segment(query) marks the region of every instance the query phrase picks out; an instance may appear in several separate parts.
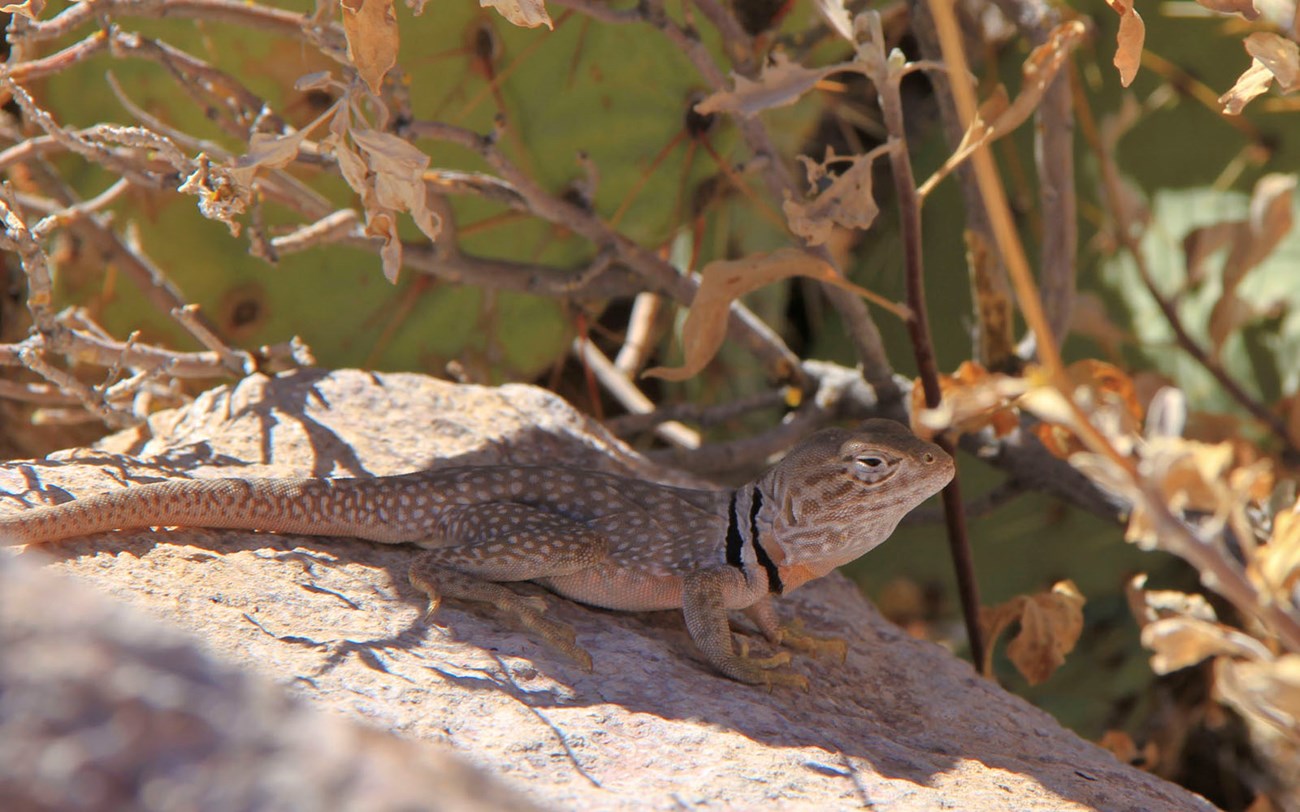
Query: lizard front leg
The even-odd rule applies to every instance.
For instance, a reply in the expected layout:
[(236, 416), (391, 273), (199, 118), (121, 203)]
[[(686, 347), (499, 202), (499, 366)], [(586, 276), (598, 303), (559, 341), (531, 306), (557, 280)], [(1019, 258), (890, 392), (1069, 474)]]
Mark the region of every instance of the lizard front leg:
[(490, 604), (591, 671), (591, 656), (577, 644), (571, 627), (544, 617), (545, 601), (521, 596), (499, 583), (567, 575), (589, 568), (606, 558), (608, 541), (589, 527), (562, 516), (515, 503), (492, 503), (444, 508), (439, 517), (440, 536), (420, 543), (433, 549), (410, 567), (409, 576), (412, 583), (430, 598), (429, 614), (437, 610), (443, 596)]
[(787, 651), (768, 658), (753, 658), (735, 651), (725, 599), (728, 589), (743, 588), (743, 577), (732, 567), (702, 570), (683, 577), (683, 613), (689, 633), (705, 658), (719, 671), (727, 676), (742, 682), (767, 686), (786, 685), (807, 690), (808, 680), (800, 675), (774, 669), (790, 662), (790, 655)]
[(783, 624), (777, 615), (771, 598), (766, 596), (743, 611), (773, 645), (784, 645), (799, 651), (817, 656), (828, 654), (844, 662), (847, 656), (847, 643), (843, 638), (818, 636), (806, 632), (801, 620), (797, 618), (790, 624)]

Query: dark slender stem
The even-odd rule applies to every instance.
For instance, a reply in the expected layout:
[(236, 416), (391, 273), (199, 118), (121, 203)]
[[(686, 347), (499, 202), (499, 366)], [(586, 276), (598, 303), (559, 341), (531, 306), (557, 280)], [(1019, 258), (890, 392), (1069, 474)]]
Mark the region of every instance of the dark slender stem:
[[(901, 100), (896, 79), (882, 77), (876, 82), (886, 127), (895, 144), (889, 155), (899, 209), (904, 250), (907, 303), (914, 313), (908, 327), (927, 407), (936, 408), (941, 400), (938, 371), (929, 329), (923, 274), (922, 227), (919, 202), (905, 137)], [(979, 623), (980, 603), (961, 496), (959, 478), (955, 477), (943, 493), (949, 541), (973, 663), (983, 663), (985, 645)], [(937, 442), (948, 453), (955, 456), (955, 447), (949, 439), (942, 437)]]

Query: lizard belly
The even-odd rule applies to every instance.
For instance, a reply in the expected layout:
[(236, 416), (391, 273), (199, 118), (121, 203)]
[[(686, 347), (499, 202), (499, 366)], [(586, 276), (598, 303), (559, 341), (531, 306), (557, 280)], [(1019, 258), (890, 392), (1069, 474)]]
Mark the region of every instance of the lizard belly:
[(682, 582), (679, 576), (640, 573), (613, 565), (591, 567), (571, 574), (534, 579), (538, 583), (571, 600), (598, 607), (623, 611), (647, 611), (682, 608)]

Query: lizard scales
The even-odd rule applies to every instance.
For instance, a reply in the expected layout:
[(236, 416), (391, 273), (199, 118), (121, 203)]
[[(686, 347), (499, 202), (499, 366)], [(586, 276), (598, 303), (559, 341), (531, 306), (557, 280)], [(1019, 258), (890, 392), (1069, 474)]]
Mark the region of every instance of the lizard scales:
[(0, 517), (0, 544), (36, 544), (117, 529), (170, 526), (238, 529), (416, 544), (429, 550), (412, 568), (411, 578), (436, 607), (442, 595), (494, 603), (580, 661), (590, 662), (566, 627), (542, 617), (536, 605), (499, 584), (529, 579), (575, 601), (617, 610), (682, 609), (691, 635), (709, 662), (726, 675), (748, 683), (799, 682), (803, 678), (770, 670), (789, 655), (758, 659), (735, 653), (726, 612), (745, 608), (769, 639), (817, 647), (782, 630), (768, 600), (862, 555), (886, 539), (906, 513), (947, 484), (955, 471), (950, 456), (891, 421), (872, 419), (855, 431), (827, 428), (809, 437), (759, 478), (730, 492), (676, 488), (609, 474), (557, 466), (484, 466), (445, 468), (387, 477), (348, 479), (204, 479), (154, 483)]

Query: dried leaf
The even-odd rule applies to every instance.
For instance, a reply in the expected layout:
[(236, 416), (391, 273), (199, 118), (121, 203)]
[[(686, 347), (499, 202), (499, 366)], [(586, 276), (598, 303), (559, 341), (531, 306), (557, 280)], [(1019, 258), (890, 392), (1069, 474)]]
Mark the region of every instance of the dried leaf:
[(850, 64), (839, 64), (812, 70), (792, 61), (783, 52), (774, 52), (771, 63), (764, 66), (757, 81), (733, 74), (735, 88), (730, 91), (720, 91), (709, 96), (695, 105), (695, 112), (704, 115), (722, 112), (740, 113), (745, 116), (751, 116), (762, 110), (791, 105), (826, 76), (835, 72), (847, 69)]
[(1269, 543), (1258, 548), (1250, 569), (1252, 580), (1283, 604), (1292, 601), (1291, 597), (1300, 584), (1300, 514), (1299, 505), (1280, 511), (1274, 517)]
[(205, 153), (201, 153), (197, 158), (198, 167), (176, 190), (183, 194), (192, 194), (198, 197), (198, 207), (203, 217), (226, 223), (232, 236), (238, 236), (242, 227), (235, 218), (244, 212), (251, 201), (251, 192), (248, 185), (237, 182), (227, 168), (211, 164)]
[(254, 133), (251, 138), (248, 152), (236, 160), (230, 168), (230, 175), (245, 186), (251, 184), (254, 175), (259, 168), (271, 169), (286, 166), (297, 157), (298, 149), (310, 130), (304, 129), (286, 135), (278, 136), (262, 132)]
[(1260, 60), (1252, 60), (1250, 67), (1240, 75), (1232, 88), (1217, 100), (1223, 107), (1223, 112), (1228, 115), (1239, 115), (1249, 102), (1266, 92), (1272, 84), (1274, 76)]
[(1210, 657), (1225, 656), (1253, 659), (1271, 659), (1272, 655), (1264, 645), (1255, 639), (1224, 625), (1190, 617), (1172, 617), (1156, 620), (1142, 629), (1141, 640), (1145, 647), (1152, 650), (1151, 667), (1155, 673), (1162, 675), (1197, 664)]
[(984, 234), (978, 230), (967, 228), (963, 233), (978, 326), (978, 356), (987, 365), (994, 368), (1004, 368), (1019, 361), (1015, 355), (1015, 309), (1006, 280), (1006, 273), (1001, 264), (1000, 254)]
[(494, 8), (511, 23), (519, 27), (534, 28), (544, 25), (553, 30), (554, 26), (542, 0), (480, 0), (480, 7), (485, 8), (490, 7)]
[(368, 212), (365, 234), (371, 237), (378, 237), (384, 240), (380, 253), (382, 269), (385, 276), (390, 282), (395, 283), (399, 275), (402, 263), (402, 247), (395, 219), (391, 214), (382, 211)]
[(786, 248), (766, 254), (757, 254), (737, 260), (720, 260), (709, 263), (701, 270), (701, 283), (683, 328), (682, 341), (685, 353), (683, 366), (675, 368), (657, 367), (644, 371), (643, 376), (677, 381), (689, 378), (703, 369), (722, 345), (732, 302), (739, 297), (769, 284), (796, 276), (813, 278), (867, 297), (905, 318), (911, 313), (903, 306), (888, 302), (875, 294), (847, 281), (828, 263), (801, 250)]
[(1207, 330), (1210, 341), (1211, 356), (1217, 358), (1221, 352), (1224, 343), (1228, 337), (1234, 334), (1242, 327), (1256, 318), (1260, 311), (1251, 304), (1230, 291), (1224, 294), (1215, 302), (1210, 315)]
[(1159, 749), (1155, 741), (1149, 741), (1139, 750), (1133, 740), (1125, 731), (1110, 729), (1105, 732), (1096, 744), (1110, 752), (1117, 760), (1150, 772), (1159, 762)]
[(348, 58), (372, 92), (380, 94), (383, 78), (396, 62), (399, 43), (399, 33), (392, 0), (341, 0), (342, 22), (348, 45)]
[(1232, 443), (1209, 444), (1175, 437), (1159, 437), (1146, 442), (1138, 468), (1139, 474), (1156, 485), (1163, 495), (1167, 504), (1175, 511), (1194, 511), (1212, 514), (1224, 508), (1222, 501), (1226, 494), (1225, 483), (1235, 457)]
[(1195, 0), (1198, 4), (1205, 8), (1215, 12), (1227, 14), (1236, 13), (1241, 15), (1247, 20), (1253, 21), (1260, 16), (1260, 11), (1256, 8), (1254, 0)]
[(409, 211), (421, 231), (432, 240), (437, 240), (441, 226), (439, 219), (428, 207), (427, 190), (423, 176), (430, 163), (430, 157), (406, 141), (394, 135), (371, 129), (354, 129), (350, 133), (353, 140), (365, 153), (368, 167), (372, 173), (376, 199), (379, 206), (398, 211)]
[(1300, 74), (1300, 47), (1294, 42), (1271, 32), (1256, 32), (1249, 35), (1243, 43), (1252, 60), (1250, 67), (1239, 77), (1233, 87), (1218, 100), (1227, 115), (1238, 115), (1250, 101), (1267, 91), (1273, 81), (1277, 81), (1282, 92), (1289, 93), (1296, 89), (1297, 78)]
[(1223, 660), (1216, 663), (1215, 695), (1241, 713), (1274, 728), (1278, 728), (1291, 734), (1300, 727), (1300, 654), (1288, 653), (1270, 661), (1263, 659), (1241, 661)]
[(381, 258), (385, 277), (395, 282), (401, 266), (401, 244), (397, 229), (397, 213), (408, 210), (422, 232), (432, 240), (437, 240), (441, 226), (439, 218), (429, 207), (424, 175), (430, 161), (429, 157), (407, 142), (391, 134), (364, 127), (351, 128), (351, 114), (345, 106), (330, 123), (331, 134), (321, 142), (322, 148), (334, 154), (344, 179), (360, 197), (366, 213), (366, 234), (370, 236), (382, 238)]
[[(1020, 623), (1020, 631), (1007, 647), (1008, 657), (1030, 684), (1041, 684), (1064, 662), (1065, 656), (1075, 647), (1083, 627), (1082, 608), (1086, 600), (1072, 582), (1067, 580), (1056, 583), (1050, 591), (1029, 596), (1019, 596), (997, 607), (981, 609), (980, 621), (989, 642), (989, 649), (1000, 634), (1013, 623)], [(992, 652), (985, 655), (984, 671), (986, 676), (991, 674)]]
[(1138, 751), (1136, 745), (1130, 735), (1122, 730), (1110, 729), (1104, 733), (1096, 744), (1109, 752), (1119, 761), (1126, 764), (1132, 763), (1138, 757)]
[(1187, 285), (1193, 288), (1203, 284), (1206, 274), (1205, 265), (1209, 257), (1223, 247), (1231, 245), (1237, 234), (1238, 224), (1233, 222), (1223, 222), (1193, 229), (1184, 238), (1182, 244), (1187, 276)]
[(1199, 282), (1204, 275), (1204, 264), (1212, 253), (1225, 245), (1231, 246), (1223, 267), (1221, 296), (1212, 309), (1208, 326), (1212, 353), (1217, 356), (1227, 338), (1263, 312), (1237, 295), (1236, 290), (1247, 274), (1273, 253), (1292, 228), (1296, 175), (1270, 174), (1260, 179), (1253, 191), (1248, 220), (1224, 222), (1193, 230), (1184, 240), (1184, 250), (1188, 266), (1189, 283)]
[[(1069, 366), (1066, 370), (1073, 400), (1088, 417), (1092, 425), (1101, 431), (1123, 453), (1127, 453), (1134, 443), (1143, 414), (1131, 377), (1114, 365), (1092, 359), (1084, 359)], [(1071, 455), (1085, 448), (1076, 436), (1079, 430), (1078, 419), (1066, 398), (1044, 379), (1041, 384), (1033, 386), (1019, 402), (1020, 406), (1040, 418), (1045, 423), (1034, 428), (1038, 437), (1053, 454), (1074, 461)]]
[(1240, 224), (1230, 253), (1224, 268), (1224, 291), (1235, 290), (1248, 272), (1264, 261), (1290, 232), (1293, 226), (1294, 199), (1297, 180), (1295, 175), (1273, 173), (1264, 176), (1257, 183), (1253, 191), (1247, 221)]
[(1134, 340), (1131, 332), (1115, 323), (1110, 317), (1108, 309), (1101, 297), (1090, 291), (1078, 291), (1075, 295), (1071, 312), (1070, 333), (1088, 337), (1099, 344), (1106, 355), (1113, 358), (1118, 358), (1122, 345)]
[(1147, 577), (1144, 573), (1131, 578), (1126, 585), (1126, 595), (1130, 609), (1140, 628), (1144, 627), (1157, 620), (1170, 617), (1189, 617), (1213, 623), (1218, 619), (1213, 608), (1202, 595), (1171, 590), (1147, 590), (1145, 586)]
[(969, 361), (962, 363), (953, 375), (939, 375), (939, 381), (942, 398), (940, 405), (934, 409), (926, 409), (923, 389), (918, 380), (912, 389), (913, 431), (928, 440), (939, 432), (952, 429), (960, 433), (976, 432), (991, 426), (996, 437), (1004, 437), (1019, 427), (1019, 414), (1013, 403), (1031, 385), (1025, 379), (1007, 375), (989, 373), (979, 362)]
[[(782, 205), (791, 230), (803, 238), (811, 246), (821, 245), (829, 240), (836, 224), (846, 228), (865, 230), (871, 226), (879, 212), (872, 189), (872, 172), (874, 160), (891, 147), (887, 146), (878, 147), (863, 155), (853, 157), (851, 165), (836, 177), (811, 200), (803, 202), (787, 198)], [(828, 176), (827, 166), (837, 160), (833, 154), (828, 154), (826, 161), (820, 164), (800, 155), (806, 169), (810, 185), (817, 188), (821, 180)]]
[(1128, 87), (1135, 77), (1140, 64), (1145, 34), (1145, 24), (1136, 10), (1132, 0), (1106, 0), (1108, 5), (1120, 16), (1120, 24), (1117, 36), (1117, 49), (1113, 62), (1119, 72), (1122, 86)]
[(816, 7), (822, 16), (835, 32), (851, 43), (855, 42), (853, 31), (853, 25), (851, 17), (844, 4), (844, 0), (816, 0)]
[(1288, 93), (1294, 91), (1300, 78), (1300, 48), (1296, 42), (1271, 32), (1255, 32), (1246, 37), (1243, 44), (1249, 55), (1265, 65), (1274, 76), (1283, 92)]
[(1080, 21), (1069, 21), (1054, 28), (1045, 42), (1033, 49), (1023, 64), (1021, 89), (1014, 101), (1008, 102), (1006, 89), (999, 85), (992, 96), (983, 103), (957, 148), (944, 164), (918, 190), (923, 197), (940, 181), (976, 150), (1010, 133), (1020, 126), (1037, 107), (1044, 93), (1071, 52), (1083, 38), (1086, 28)]
[(7, 4), (0, 7), (0, 13), (5, 13), (17, 15), (25, 17), (29, 19), (36, 20), (44, 9), (46, 4), (45, 0), (24, 0), (24, 2)]

